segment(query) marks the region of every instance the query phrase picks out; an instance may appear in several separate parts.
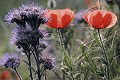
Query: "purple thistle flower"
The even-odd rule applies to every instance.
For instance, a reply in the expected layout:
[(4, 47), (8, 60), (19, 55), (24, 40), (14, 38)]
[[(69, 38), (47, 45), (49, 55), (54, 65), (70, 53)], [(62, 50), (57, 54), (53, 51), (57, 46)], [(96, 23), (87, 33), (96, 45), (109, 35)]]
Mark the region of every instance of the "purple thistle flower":
[(57, 63), (56, 65), (57, 60), (56, 60), (55, 56), (54, 56), (51, 54), (46, 53), (48, 54), (43, 54), (41, 58), (40, 63), (42, 63), (45, 69), (47, 69), (51, 70), (57, 68)]
[(43, 17), (46, 10), (45, 10), (40, 6), (39, 6), (36, 4), (33, 3), (28, 5), (23, 5), (20, 7), (18, 8), (20, 9), (22, 14), (28, 16), (32, 14), (33, 15), (35, 15), (39, 17)]
[(0, 60), (0, 66), (3, 66), (7, 68), (10, 67), (11, 68), (15, 68), (19, 67), (21, 59), (20, 58), (17, 54), (12, 54), (6, 53), (8, 54), (4, 54), (2, 58)]
[(46, 10), (42, 8), (43, 7), (36, 5), (38, 4), (31, 3), (33, 4), (27, 5), (23, 5), (20, 7), (19, 8), (21, 11), (21, 13), (25, 20), (31, 27), (33, 29), (39, 29), (37, 28), (41, 25), (39, 24), (45, 24), (43, 23), (47, 22), (47, 18), (45, 18), (44, 14), (46, 11)]
[(12, 32), (12, 36), (10, 40), (10, 43), (18, 46), (18, 48), (22, 48), (21, 47), (25, 50), (29, 50), (29, 46), (32, 45), (34, 45), (38, 43), (40, 38), (41, 40), (44, 36), (45, 38), (47, 33), (48, 34), (46, 31), (40, 30), (32, 30), (31, 27), (27, 26), (28, 27), (15, 27)]
[(24, 27), (26, 26), (26, 21), (28, 23), (30, 27), (34, 30), (34, 29), (38, 29), (38, 28), (40, 25), (46, 23), (44, 22), (48, 22), (46, 21), (49, 19), (45, 18), (44, 14), (46, 10), (42, 8), (43, 7), (36, 5), (38, 4), (31, 3), (33, 4), (27, 5), (23, 5), (17, 9), (10, 10), (7, 15), (6, 15), (4, 20), (9, 23), (14, 23), (15, 22), (20, 28), (21, 26)]
[(11, 9), (5, 17), (4, 20), (8, 23), (14, 23), (14, 21), (17, 25), (22, 26), (20, 25), (25, 25), (25, 22), (22, 16), (21, 17), (21, 13), (19, 9), (12, 9), (12, 11)]

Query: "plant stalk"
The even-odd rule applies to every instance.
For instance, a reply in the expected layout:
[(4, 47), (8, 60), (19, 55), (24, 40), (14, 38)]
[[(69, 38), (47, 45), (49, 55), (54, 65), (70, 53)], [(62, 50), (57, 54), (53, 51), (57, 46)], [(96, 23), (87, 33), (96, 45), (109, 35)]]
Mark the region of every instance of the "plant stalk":
[(41, 80), (40, 70), (39, 57), (40, 57), (38, 52), (36, 46), (34, 46), (35, 51), (36, 59), (35, 58), (36, 62), (37, 68), (38, 80)]
[(29, 67), (30, 76), (31, 80), (33, 80), (33, 76), (31, 67), (32, 67), (30, 56), (30, 54), (26, 57), (28, 57)]
[(14, 68), (14, 70), (16, 73), (19, 79), (19, 80), (23, 80), (22, 79), (16, 68)]
[(103, 56), (105, 60), (106, 62), (107, 60), (106, 69), (106, 76), (107, 80), (110, 80), (110, 76), (109, 67), (109, 62), (107, 54), (105, 48), (104, 44), (100, 35), (100, 30), (98, 28), (98, 35), (100, 42), (101, 45), (100, 45), (103, 50)]
[[(62, 53), (65, 54), (66, 50), (65, 52), (65, 48), (62, 36), (60, 29), (57, 29), (58, 35), (59, 37), (61, 50), (64, 52)], [(62, 76), (63, 80), (65, 80), (65, 76), (64, 72)], [(64, 56), (65, 55), (63, 55), (63, 56)]]

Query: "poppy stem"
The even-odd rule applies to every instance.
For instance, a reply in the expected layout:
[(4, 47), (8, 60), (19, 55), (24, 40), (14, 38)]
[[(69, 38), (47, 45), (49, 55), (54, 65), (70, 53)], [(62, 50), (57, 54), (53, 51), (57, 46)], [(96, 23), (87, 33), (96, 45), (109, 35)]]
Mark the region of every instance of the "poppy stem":
[(109, 66), (109, 62), (108, 58), (104, 44), (100, 35), (100, 30), (98, 28), (98, 35), (100, 42), (101, 45), (100, 45), (103, 50), (103, 56), (105, 60), (107, 63), (106, 65), (105, 63), (106, 67), (106, 74), (107, 80), (111, 80), (110, 79)]
[(31, 67), (32, 65), (30, 57), (30, 55), (29, 53), (27, 57), (28, 59), (29, 64), (28, 62), (29, 66), (30, 79), (33, 80), (33, 76)]
[(40, 68), (39, 59), (40, 57), (38, 51), (39, 53), (38, 48), (37, 46), (34, 46), (35, 53), (34, 58), (36, 54), (36, 56), (35, 61), (36, 59), (37, 70), (38, 80), (41, 80), (41, 76), (43, 76), (39, 73), (41, 72)]
[[(61, 50), (63, 51), (63, 54), (67, 53), (66, 52), (63, 40), (62, 36), (61, 31), (60, 29), (57, 29), (57, 32), (59, 37)], [(62, 78), (63, 76), (63, 80), (65, 80), (65, 75), (64, 72)]]
[(64, 53), (66, 52), (65, 47), (63, 40), (62, 34), (61, 33), (61, 29), (57, 29), (58, 35), (59, 37), (61, 50), (63, 50), (63, 54)]

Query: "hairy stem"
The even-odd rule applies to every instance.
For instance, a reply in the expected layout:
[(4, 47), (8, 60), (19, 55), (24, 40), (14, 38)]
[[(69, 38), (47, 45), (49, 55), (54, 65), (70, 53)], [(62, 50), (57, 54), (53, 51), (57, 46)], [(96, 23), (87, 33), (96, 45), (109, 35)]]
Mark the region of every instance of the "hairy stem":
[(106, 74), (107, 80), (111, 80), (110, 79), (109, 66), (109, 62), (106, 51), (104, 45), (104, 44), (100, 35), (100, 30), (98, 28), (98, 34), (101, 45), (100, 45), (103, 50), (103, 56), (105, 60), (106, 62), (107, 60), (106, 69)]
[[(57, 29), (58, 35), (59, 37), (61, 50), (64, 52), (62, 53), (65, 53), (65, 49), (63, 40), (60, 29)], [(62, 75), (63, 80), (65, 80), (65, 74), (63, 72), (63, 77)]]

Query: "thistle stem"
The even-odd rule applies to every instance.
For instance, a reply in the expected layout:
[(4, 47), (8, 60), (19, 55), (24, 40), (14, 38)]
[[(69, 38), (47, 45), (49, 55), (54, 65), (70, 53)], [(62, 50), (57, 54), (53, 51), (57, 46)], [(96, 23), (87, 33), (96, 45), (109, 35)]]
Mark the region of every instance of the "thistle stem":
[(32, 64), (31, 65), (30, 53), (28, 56), (29, 67), (30, 75), (31, 80), (33, 80), (32, 69), (31, 70)]
[(22, 79), (16, 68), (14, 68), (14, 70), (16, 73), (19, 79), (19, 80), (23, 80)]
[(38, 80), (41, 80), (40, 70), (39, 57), (40, 57), (38, 52), (36, 46), (34, 46), (35, 51), (36, 59), (35, 58), (36, 62), (37, 68)]
[(107, 60), (106, 69), (106, 74), (107, 80), (111, 80), (110, 79), (109, 66), (109, 62), (107, 54), (105, 49), (104, 44), (100, 35), (100, 30), (98, 28), (98, 35), (100, 42), (101, 45), (100, 45), (103, 50), (103, 56), (105, 60), (106, 62)]

